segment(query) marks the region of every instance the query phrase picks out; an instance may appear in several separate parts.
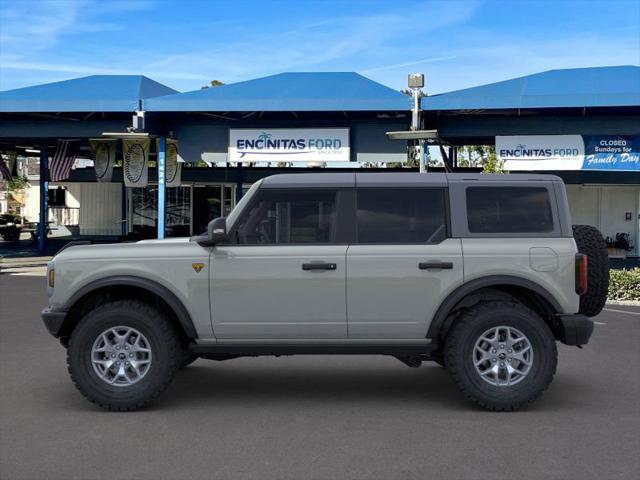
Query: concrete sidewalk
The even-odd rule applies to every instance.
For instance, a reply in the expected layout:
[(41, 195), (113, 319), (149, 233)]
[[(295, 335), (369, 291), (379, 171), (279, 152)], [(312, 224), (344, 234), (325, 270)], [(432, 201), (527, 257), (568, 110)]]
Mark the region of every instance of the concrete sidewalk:
[(4, 272), (7, 270), (11, 270), (21, 268), (28, 268), (35, 267), (46, 266), (48, 261), (53, 257), (49, 256), (35, 256), (33, 257), (26, 257), (8, 258), (0, 257), (0, 272)]

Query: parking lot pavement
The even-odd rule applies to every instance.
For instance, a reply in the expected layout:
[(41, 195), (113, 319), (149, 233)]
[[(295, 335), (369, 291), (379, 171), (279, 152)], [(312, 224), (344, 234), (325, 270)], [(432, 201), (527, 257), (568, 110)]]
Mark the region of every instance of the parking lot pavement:
[(640, 308), (613, 306), (599, 316), (592, 343), (582, 350), (561, 345), (558, 372), (547, 395), (526, 410), (515, 413), (489, 413), (464, 400), (441, 367), (429, 364), (411, 370), (393, 358), (368, 356), (252, 358), (218, 362), (200, 360), (179, 374), (171, 386), (148, 410), (132, 413), (107, 413), (90, 404), (73, 388), (66, 371), (64, 350), (45, 330), (38, 313), (45, 304), (44, 277), (0, 275), (0, 479), (178, 479), (307, 479), (405, 479), (422, 478), (461, 479), (617, 479), (638, 478), (640, 443)]

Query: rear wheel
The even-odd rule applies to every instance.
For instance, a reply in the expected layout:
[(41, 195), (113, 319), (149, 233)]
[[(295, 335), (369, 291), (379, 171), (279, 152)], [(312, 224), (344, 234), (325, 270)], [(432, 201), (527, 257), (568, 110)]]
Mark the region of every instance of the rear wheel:
[(103, 304), (87, 314), (73, 331), (67, 352), (68, 369), (75, 385), (87, 399), (105, 409), (122, 411), (135, 410), (144, 406), (159, 395), (169, 384), (182, 361), (182, 348), (176, 331), (163, 313), (142, 302), (126, 300)]
[(468, 310), (459, 317), (447, 336), (444, 350), (445, 364), (453, 379), (465, 396), (486, 409), (500, 411), (516, 410), (538, 398), (548, 387), (556, 370), (557, 360), (556, 344), (551, 330), (539, 316), (521, 304), (513, 302), (489, 302), (479, 304)]
[(588, 256), (587, 273), (587, 292), (580, 296), (580, 302), (579, 313), (592, 317), (598, 315), (604, 307), (607, 298), (609, 283), (609, 261), (606, 243), (599, 230), (595, 227), (588, 225), (573, 225), (573, 235), (579, 252)]

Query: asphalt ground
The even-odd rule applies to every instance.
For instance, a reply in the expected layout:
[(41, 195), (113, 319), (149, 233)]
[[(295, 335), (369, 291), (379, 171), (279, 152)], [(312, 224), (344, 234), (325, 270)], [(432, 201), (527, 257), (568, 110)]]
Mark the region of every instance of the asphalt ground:
[(169, 389), (147, 410), (131, 413), (106, 413), (85, 400), (73, 386), (67, 375), (64, 349), (45, 331), (38, 314), (45, 305), (44, 276), (22, 275), (0, 274), (0, 477), (4, 479), (392, 479), (637, 479), (640, 473), (640, 308), (612, 305), (596, 319), (598, 323), (592, 341), (584, 350), (560, 345), (558, 374), (546, 395), (524, 411), (513, 413), (488, 413), (465, 401), (442, 368), (429, 363), (412, 370), (393, 358), (374, 356), (310, 356), (240, 359), (223, 362), (200, 360), (178, 374)]

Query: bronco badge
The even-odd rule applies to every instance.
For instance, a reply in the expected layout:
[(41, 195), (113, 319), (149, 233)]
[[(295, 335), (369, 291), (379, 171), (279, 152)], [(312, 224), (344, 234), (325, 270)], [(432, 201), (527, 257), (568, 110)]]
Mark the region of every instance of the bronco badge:
[(204, 267), (204, 263), (192, 263), (192, 266), (196, 273), (199, 273), (203, 268)]

